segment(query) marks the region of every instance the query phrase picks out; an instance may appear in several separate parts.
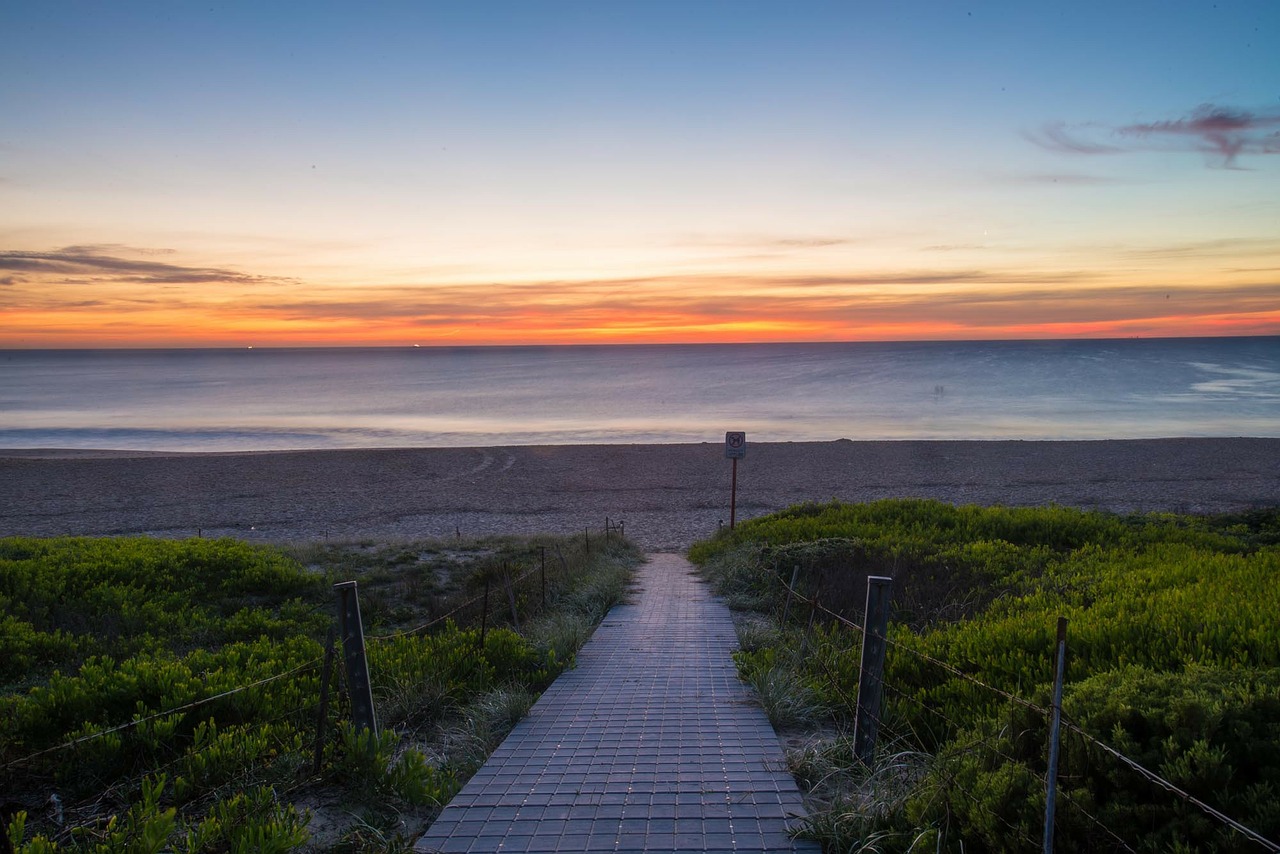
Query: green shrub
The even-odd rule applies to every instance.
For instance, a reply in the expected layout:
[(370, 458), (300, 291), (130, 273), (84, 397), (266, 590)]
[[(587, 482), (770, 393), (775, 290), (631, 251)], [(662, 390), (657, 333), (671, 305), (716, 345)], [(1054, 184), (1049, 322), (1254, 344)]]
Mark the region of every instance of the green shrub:
[[(805, 505), (743, 524), (691, 551), (730, 592), (752, 591), (762, 611), (778, 613), (785, 599), (780, 577), (792, 564), (811, 574), (823, 604), (860, 622), (865, 575), (872, 571), (895, 578), (883, 721), (933, 759), (905, 811), (925, 841), (1000, 851), (1024, 850), (1039, 839), (1044, 803), (1047, 723), (1041, 715), (1002, 697), (1003, 691), (1044, 707), (1049, 703), (1058, 616), (1069, 618), (1067, 713), (1085, 730), (1259, 832), (1280, 839), (1280, 752), (1280, 624), (1274, 618), (1280, 611), (1280, 510), (1234, 517), (1120, 516), (1059, 508), (952, 507), (932, 501), (883, 501), (865, 505)], [(1140, 850), (1249, 851), (1243, 838), (1074, 735), (1064, 745), (1058, 837), (1074, 850), (1115, 845), (1115, 834)], [(858, 672), (859, 638), (845, 629), (818, 630), (807, 641), (807, 655), (795, 658), (796, 640), (784, 638), (737, 657), (744, 680), (757, 682), (784, 658), (798, 668), (790, 682), (810, 686), (837, 720), (850, 718)], [(896, 834), (902, 827), (888, 819), (865, 827)]]
[[(328, 547), (295, 550), (313, 564), (306, 569), (279, 550), (226, 540), (52, 539), (8, 538), (0, 543), (0, 754), (17, 794), (55, 790), (69, 803), (78, 803), (68, 845), (75, 851), (285, 851), (305, 842), (307, 818), (282, 801), (273, 785), (296, 786), (314, 760), (324, 636), (333, 619), (332, 580), (360, 574), (362, 601), (386, 601), (365, 613), (366, 653), (380, 721), (419, 728), (403, 730), (430, 743), (430, 753), (406, 746), (395, 729), (387, 729), (369, 754), (344, 722), (346, 705), (330, 691), (320, 772), (306, 787), (334, 788), (365, 810), (429, 811), (448, 797), (528, 708), (590, 632), (588, 612), (599, 615), (621, 597), (639, 552), (617, 537), (585, 554), (578, 540), (505, 540), (438, 547)], [(491, 619), (482, 650), (477, 626), (430, 619), (453, 610), (468, 596), (463, 581), (478, 565), (498, 554), (519, 574), (534, 566), (542, 545), (554, 557), (548, 568), (549, 622), (572, 624), (553, 644), (532, 640)], [(29, 804), (7, 828), (19, 851), (56, 851), (53, 822)], [(536, 573), (515, 591), (523, 623), (542, 606)], [(461, 727), (473, 733), (461, 759), (437, 753), (445, 740), (439, 729)], [(400, 625), (373, 625), (376, 613)], [(341, 574), (323, 563), (341, 563)]]

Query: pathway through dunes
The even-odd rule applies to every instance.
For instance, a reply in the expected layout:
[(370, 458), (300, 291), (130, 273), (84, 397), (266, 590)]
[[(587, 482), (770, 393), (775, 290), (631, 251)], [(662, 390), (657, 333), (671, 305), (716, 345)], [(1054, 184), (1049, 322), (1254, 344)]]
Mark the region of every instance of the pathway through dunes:
[(579, 654), (577, 664), (551, 686), (415, 846), (417, 852), (818, 852), (817, 844), (793, 840), (787, 832), (802, 811), (801, 796), (785, 767), (775, 732), (737, 677), (731, 654), (737, 642), (728, 609), (692, 573), (691, 564), (675, 554), (657, 554), (638, 571), (634, 602), (614, 608)]

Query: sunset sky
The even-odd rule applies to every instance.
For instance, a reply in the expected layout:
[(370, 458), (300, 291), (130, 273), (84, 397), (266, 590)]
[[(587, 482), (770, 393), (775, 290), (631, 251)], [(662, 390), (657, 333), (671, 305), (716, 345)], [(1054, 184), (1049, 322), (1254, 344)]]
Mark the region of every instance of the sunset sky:
[(0, 3), (0, 348), (956, 339), (1280, 334), (1280, 2), (962, 3), (946, 2), (538, 2), (41, 2)]

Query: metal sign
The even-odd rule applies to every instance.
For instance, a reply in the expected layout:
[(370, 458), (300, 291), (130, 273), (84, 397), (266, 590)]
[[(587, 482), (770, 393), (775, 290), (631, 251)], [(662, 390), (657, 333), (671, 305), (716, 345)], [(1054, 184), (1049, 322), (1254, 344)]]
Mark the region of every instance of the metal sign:
[(746, 452), (746, 445), (745, 432), (727, 432), (725, 440), (725, 457), (731, 459), (736, 459), (745, 458)]

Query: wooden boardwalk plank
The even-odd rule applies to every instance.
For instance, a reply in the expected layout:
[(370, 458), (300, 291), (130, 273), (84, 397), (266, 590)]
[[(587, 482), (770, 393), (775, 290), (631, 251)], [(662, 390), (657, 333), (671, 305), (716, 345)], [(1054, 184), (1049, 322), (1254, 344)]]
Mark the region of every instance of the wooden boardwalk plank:
[(700, 852), (818, 852), (816, 844), (793, 840), (786, 831), (802, 812), (801, 796), (788, 772), (774, 731), (737, 677), (730, 654), (737, 644), (729, 611), (692, 573), (692, 567), (679, 555), (654, 555), (637, 573), (638, 590), (633, 602), (613, 609), (578, 656), (577, 666), (553, 684), (414, 847), (417, 852)]

